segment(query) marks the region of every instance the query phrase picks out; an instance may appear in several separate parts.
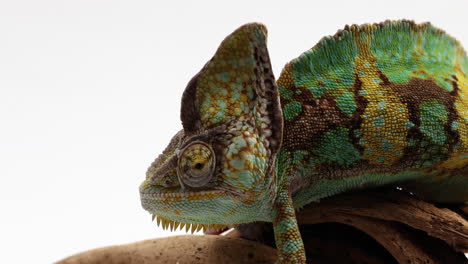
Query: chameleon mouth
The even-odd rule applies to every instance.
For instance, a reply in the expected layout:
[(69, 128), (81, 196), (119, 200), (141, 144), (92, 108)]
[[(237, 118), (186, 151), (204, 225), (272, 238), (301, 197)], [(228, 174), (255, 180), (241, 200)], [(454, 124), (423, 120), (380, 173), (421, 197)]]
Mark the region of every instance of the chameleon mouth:
[(192, 234), (201, 230), (205, 233), (208, 229), (210, 230), (219, 231), (231, 228), (236, 226), (231, 226), (220, 224), (203, 224), (187, 223), (175, 221), (168, 219), (164, 217), (153, 214), (152, 217), (152, 221), (156, 220), (157, 226), (159, 227), (160, 226), (165, 230), (175, 231), (179, 229), (182, 230), (185, 228), (185, 232), (189, 232), (189, 229)]
[(190, 200), (195, 199), (203, 199), (212, 198), (224, 194), (224, 191), (218, 190), (214, 190), (216, 191), (208, 191), (186, 192), (148, 192), (148, 191), (140, 193), (142, 199), (163, 200), (169, 198), (186, 198)]

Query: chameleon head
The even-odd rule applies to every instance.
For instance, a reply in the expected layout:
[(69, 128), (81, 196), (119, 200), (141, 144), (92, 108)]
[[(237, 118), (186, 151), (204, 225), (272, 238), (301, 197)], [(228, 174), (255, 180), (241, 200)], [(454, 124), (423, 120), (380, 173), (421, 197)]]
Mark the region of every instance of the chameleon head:
[(176, 228), (180, 224), (199, 228), (206, 227), (219, 228), (259, 220), (270, 220), (271, 214), (269, 206), (274, 198), (276, 189), (275, 158), (281, 144), (283, 124), (278, 92), (275, 83), (266, 46), (266, 28), (259, 24), (247, 24), (236, 30), (223, 41), (214, 56), (188, 84), (182, 98), (181, 118), (184, 129), (175, 135), (166, 149), (153, 163), (148, 170), (145, 181), (140, 185), (140, 191), (142, 206), (164, 223), (162, 227)]

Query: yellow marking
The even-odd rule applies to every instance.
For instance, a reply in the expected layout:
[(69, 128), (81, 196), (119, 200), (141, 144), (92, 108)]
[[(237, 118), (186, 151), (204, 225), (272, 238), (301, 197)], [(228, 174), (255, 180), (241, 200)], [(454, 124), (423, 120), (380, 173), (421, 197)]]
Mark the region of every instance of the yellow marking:
[(371, 28), (366, 28), (365, 32), (353, 32), (358, 49), (358, 55), (355, 60), (355, 72), (362, 82), (362, 89), (365, 93), (361, 95), (369, 102), (363, 114), (362, 131), (362, 136), (364, 140), (364, 158), (372, 164), (382, 164), (389, 165), (395, 162), (400, 158), (407, 143), (406, 138), (408, 129), (404, 124), (409, 121), (408, 108), (400, 101), (399, 96), (388, 85), (384, 85), (379, 75), (379, 70), (376, 65), (376, 58), (371, 54), (369, 46)]
[(277, 85), (285, 88), (288, 89), (295, 87), (294, 82), (292, 71), (292, 63), (288, 63), (283, 69), (277, 81)]

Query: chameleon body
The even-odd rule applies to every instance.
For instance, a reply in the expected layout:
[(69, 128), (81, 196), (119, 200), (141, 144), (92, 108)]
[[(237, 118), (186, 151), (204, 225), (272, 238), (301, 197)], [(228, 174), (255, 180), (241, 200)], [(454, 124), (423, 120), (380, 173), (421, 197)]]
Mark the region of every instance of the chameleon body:
[(215, 55), (189, 83), (183, 95), (181, 114), (183, 129), (176, 135), (163, 153), (153, 162), (140, 189), (142, 205), (166, 228), (177, 228), (183, 226), (194, 229), (218, 228), (257, 221), (273, 222), (280, 263), (305, 263), (305, 253), (295, 216), (295, 210), (307, 204), (348, 190), (393, 184), (431, 201), (449, 203), (465, 203), (468, 199), (468, 59), (460, 44), (442, 31), (428, 24), (418, 24), (408, 21), (388, 21), (384, 23), (348, 26), (332, 37), (325, 37), (314, 47), (286, 65), (277, 81), (273, 77), (266, 44), (266, 28), (259, 24), (247, 24), (238, 29), (223, 41)]

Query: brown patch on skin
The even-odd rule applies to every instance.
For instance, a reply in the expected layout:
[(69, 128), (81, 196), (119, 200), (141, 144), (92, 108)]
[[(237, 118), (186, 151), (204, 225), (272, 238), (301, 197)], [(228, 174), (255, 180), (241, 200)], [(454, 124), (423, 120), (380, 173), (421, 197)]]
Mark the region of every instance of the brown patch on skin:
[(418, 104), (424, 101), (434, 99), (445, 105), (447, 109), (454, 102), (454, 98), (450, 94), (450, 93), (439, 86), (432, 80), (428, 80), (417, 78), (412, 78), (408, 83), (404, 84), (391, 84), (392, 88), (396, 90), (400, 94), (401, 98), (405, 103), (409, 105)]
[(356, 110), (353, 114), (351, 120), (351, 129), (349, 129), (349, 137), (353, 145), (359, 152), (360, 152), (361, 156), (365, 148), (357, 142), (359, 142), (359, 137), (355, 137), (353, 133), (355, 130), (360, 129), (363, 121), (362, 117), (366, 108), (368, 103), (367, 99), (363, 96), (358, 94), (362, 87), (362, 82), (356, 73), (355, 75), (355, 81), (353, 85), (354, 100), (356, 104)]
[[(324, 133), (336, 127), (348, 127), (351, 119), (338, 108), (335, 98), (325, 95), (320, 98), (314, 98), (308, 89), (303, 87), (299, 87), (292, 90), (294, 93), (294, 101), (299, 101), (302, 105), (302, 111), (297, 117), (292, 120), (285, 120), (284, 125), (285, 134), (289, 136), (283, 139), (283, 147), (287, 150), (295, 150), (302, 149), (309, 150), (313, 148)], [(302, 94), (298, 95), (294, 91), (300, 90)]]
[[(439, 86), (432, 80), (427, 80), (418, 78), (414, 78), (405, 84), (391, 84), (392, 88), (399, 93), (401, 100), (407, 105), (409, 112), (411, 122), (415, 124), (408, 132), (407, 139), (421, 140), (423, 136), (419, 129), (421, 124), (419, 107), (421, 102), (431, 100), (435, 100), (444, 105), (448, 115), (448, 120), (445, 129), (449, 154), (453, 151), (453, 147), (459, 142), (459, 138), (458, 131), (453, 131), (451, 128), (452, 122), (458, 118), (457, 112), (454, 106), (455, 99), (458, 89), (456, 82), (453, 91), (449, 92)], [(408, 146), (405, 150), (401, 160), (417, 160), (419, 155), (415, 155), (418, 151), (419, 146)]]
[(324, 96), (319, 99), (307, 102), (302, 102), (302, 112), (293, 120), (285, 121), (285, 134), (289, 136), (283, 140), (283, 147), (287, 150), (294, 150), (303, 149), (310, 150), (317, 143), (316, 139), (320, 138), (324, 133), (335, 127), (344, 127), (348, 125), (351, 119), (337, 108), (335, 98)]

